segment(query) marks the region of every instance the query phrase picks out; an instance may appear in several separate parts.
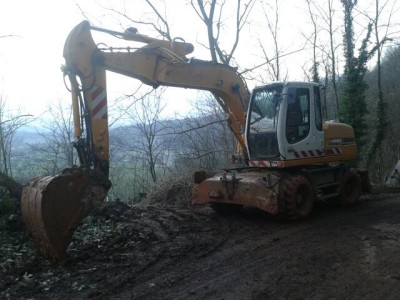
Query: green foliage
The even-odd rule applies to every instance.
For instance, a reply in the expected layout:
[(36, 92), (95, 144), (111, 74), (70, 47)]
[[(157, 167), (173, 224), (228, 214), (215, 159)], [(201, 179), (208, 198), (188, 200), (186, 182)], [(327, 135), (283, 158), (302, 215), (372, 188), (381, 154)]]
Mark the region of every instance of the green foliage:
[(4, 228), (6, 221), (7, 216), (15, 212), (16, 208), (14, 202), (14, 200), (10, 198), (0, 198), (0, 230), (2, 230)]
[(320, 66), (319, 62), (314, 62), (310, 70), (310, 72), (312, 76), (312, 80), (313, 82), (320, 83), (321, 79), (319, 73), (319, 66)]
[(377, 77), (377, 86), (378, 90), (377, 93), (378, 97), (376, 104), (376, 113), (373, 130), (374, 130), (373, 138), (370, 141), (366, 157), (366, 165), (369, 166), (380, 148), (384, 140), (386, 131), (389, 125), (387, 118), (387, 106), (389, 106), (385, 102), (382, 84), (382, 76), (381, 53), (380, 48), (383, 44), (389, 40), (386, 36), (382, 41), (377, 44), (378, 57), (376, 69)]
[(14, 200), (10, 198), (0, 198), (0, 217), (11, 214), (11, 213), (15, 212), (16, 206), (15, 208)]
[(358, 145), (361, 147), (365, 144), (364, 139), (367, 127), (364, 117), (367, 112), (367, 107), (365, 97), (365, 92), (368, 86), (364, 80), (365, 75), (367, 71), (367, 63), (376, 51), (376, 46), (371, 50), (367, 49), (370, 43), (370, 38), (372, 30), (372, 22), (368, 25), (366, 38), (365, 36), (360, 47), (358, 57), (355, 56), (354, 51), (355, 47), (354, 40), (353, 22), (352, 11), (357, 2), (358, 1), (346, 0), (342, 0), (345, 17), (344, 45), (346, 62), (344, 74), (344, 82), (342, 92), (342, 99), (339, 110), (341, 122), (351, 125), (354, 129)]
[[(22, 263), (28, 258), (34, 257), (36, 250), (29, 238), (27, 234), (23, 231), (16, 232), (12, 232), (7, 230), (0, 230), (0, 270), (1, 274), (7, 274), (8, 271), (13, 270)], [(0, 275), (0, 278), (3, 279), (2, 275)], [(0, 217), (0, 222), (2, 219)]]
[(352, 61), (354, 58), (354, 37), (353, 20), (352, 13), (353, 9), (357, 4), (357, 0), (341, 0), (343, 6), (344, 12), (344, 28), (345, 26), (344, 35), (344, 50), (346, 62), (345, 69), (345, 73), (349, 72), (353, 65)]
[(386, 130), (388, 126), (387, 116), (386, 112), (387, 108), (387, 104), (383, 100), (382, 94), (378, 99), (376, 111), (376, 118), (374, 124), (374, 132), (372, 140), (370, 141), (366, 157), (366, 163), (368, 167), (376, 154), (384, 139)]
[[(371, 180), (375, 183), (382, 183), (386, 182), (388, 174), (392, 171), (398, 160), (398, 156), (400, 135), (400, 125), (398, 118), (400, 111), (399, 101), (400, 97), (400, 80), (399, 76), (400, 64), (400, 46), (386, 47), (382, 57), (380, 68), (378, 64), (366, 75), (366, 81), (370, 87), (367, 92), (367, 101), (369, 110), (374, 113), (367, 117), (369, 126), (368, 147), (363, 164), (370, 171)], [(379, 76), (381, 80), (381, 89), (379, 86)], [(384, 38), (379, 45), (382, 45), (385, 40)]]
[(7, 216), (15, 212), (16, 208), (15, 205), (14, 200), (10, 198), (0, 198), (0, 229), (1, 231), (4, 227), (7, 219)]

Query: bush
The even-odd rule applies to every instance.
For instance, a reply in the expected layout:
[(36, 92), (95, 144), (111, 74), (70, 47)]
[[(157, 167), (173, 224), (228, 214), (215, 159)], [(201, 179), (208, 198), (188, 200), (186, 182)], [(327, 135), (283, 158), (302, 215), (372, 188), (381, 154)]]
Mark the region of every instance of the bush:
[(0, 230), (4, 228), (5, 228), (5, 226), (8, 216), (14, 213), (15, 213), (16, 209), (14, 200), (11, 198), (0, 198)]
[(13, 199), (11, 198), (0, 198), (0, 217), (14, 213), (15, 213), (16, 209), (15, 203)]
[(153, 187), (151, 191), (147, 196), (140, 201), (140, 204), (145, 205), (160, 205), (164, 206), (187, 207), (191, 207), (191, 192), (193, 185), (191, 178), (183, 177), (179, 178), (170, 178), (169, 180), (158, 183)]

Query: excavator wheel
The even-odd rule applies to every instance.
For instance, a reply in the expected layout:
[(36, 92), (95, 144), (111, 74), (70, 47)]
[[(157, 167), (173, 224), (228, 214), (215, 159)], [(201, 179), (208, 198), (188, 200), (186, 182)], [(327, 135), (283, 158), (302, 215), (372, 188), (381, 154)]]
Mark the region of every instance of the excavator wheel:
[(311, 213), (313, 208), (314, 198), (314, 193), (311, 185), (309, 181), (304, 176), (300, 175), (286, 175), (281, 179), (279, 197), (283, 204), (284, 208), (284, 212), (283, 217), (290, 220), (301, 219), (308, 217)]
[(360, 176), (355, 172), (348, 170), (344, 172), (341, 182), (340, 186), (340, 190), (339, 201), (342, 206), (346, 207), (354, 205), (358, 202), (361, 194), (361, 189), (362, 189)]
[(87, 214), (93, 205), (92, 201), (97, 201), (102, 198), (104, 199), (106, 191), (95, 187), (90, 186), (81, 174), (78, 172), (75, 174), (63, 174), (53, 177), (47, 176), (34, 179), (25, 187), (22, 192), (21, 205), (22, 215), (26, 225), (27, 229), (31, 234), (40, 254), (46, 258), (54, 261), (61, 264), (65, 259), (65, 254), (73, 234), (76, 228)]

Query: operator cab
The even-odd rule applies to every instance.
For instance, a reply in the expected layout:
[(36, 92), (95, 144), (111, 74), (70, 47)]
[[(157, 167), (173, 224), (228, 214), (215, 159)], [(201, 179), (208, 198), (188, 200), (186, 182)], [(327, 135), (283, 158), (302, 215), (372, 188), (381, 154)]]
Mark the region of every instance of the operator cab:
[(324, 137), (322, 125), (322, 119), (320, 87), (317, 83), (301, 82), (278, 82), (255, 88), (252, 95), (249, 107), (246, 135), (249, 158), (250, 161), (283, 161), (300, 159), (304, 158), (322, 156), (324, 152)]

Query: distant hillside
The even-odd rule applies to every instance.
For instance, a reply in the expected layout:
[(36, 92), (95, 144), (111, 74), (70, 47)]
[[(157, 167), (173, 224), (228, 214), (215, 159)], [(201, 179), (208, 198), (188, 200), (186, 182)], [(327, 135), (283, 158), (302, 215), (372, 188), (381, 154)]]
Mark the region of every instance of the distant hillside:
[(35, 130), (26, 130), (25, 128), (22, 130), (16, 131), (15, 140), (21, 143), (31, 144), (43, 142), (44, 140), (43, 136), (40, 134)]

